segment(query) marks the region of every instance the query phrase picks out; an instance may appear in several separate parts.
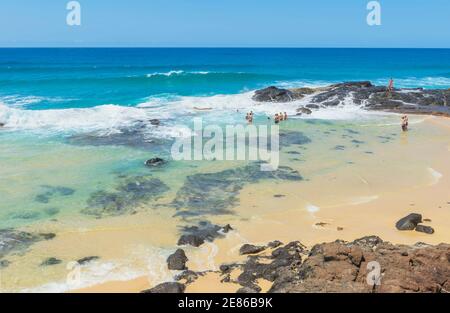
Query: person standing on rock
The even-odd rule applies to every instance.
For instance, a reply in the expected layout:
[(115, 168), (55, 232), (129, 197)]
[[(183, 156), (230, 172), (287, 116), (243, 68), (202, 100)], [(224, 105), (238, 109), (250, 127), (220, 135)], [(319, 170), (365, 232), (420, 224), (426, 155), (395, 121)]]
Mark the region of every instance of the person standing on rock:
[(394, 82), (392, 78), (389, 81), (389, 82), (386, 93), (386, 97), (390, 96), (393, 90), (394, 86)]

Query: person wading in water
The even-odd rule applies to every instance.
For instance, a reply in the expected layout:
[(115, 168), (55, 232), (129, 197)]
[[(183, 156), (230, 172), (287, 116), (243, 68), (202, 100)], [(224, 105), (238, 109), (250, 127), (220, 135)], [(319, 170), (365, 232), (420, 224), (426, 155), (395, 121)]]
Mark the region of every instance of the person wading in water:
[(409, 123), (408, 117), (407, 115), (403, 115), (401, 119), (402, 121), (402, 122), (401, 126), (403, 131), (408, 131), (408, 127)]

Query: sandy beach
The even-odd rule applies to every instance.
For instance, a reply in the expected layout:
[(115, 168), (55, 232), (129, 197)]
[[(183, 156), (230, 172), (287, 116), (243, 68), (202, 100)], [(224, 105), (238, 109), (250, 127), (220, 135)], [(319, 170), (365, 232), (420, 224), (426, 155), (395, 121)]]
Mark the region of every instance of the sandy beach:
[[(314, 244), (342, 239), (349, 241), (369, 235), (376, 235), (389, 242), (401, 244), (413, 244), (417, 242), (436, 244), (448, 242), (450, 235), (450, 199), (447, 194), (450, 187), (450, 164), (448, 160), (450, 156), (450, 120), (438, 117), (420, 116), (423, 122), (414, 125), (414, 130), (407, 134), (402, 134), (397, 143), (387, 147), (374, 145), (371, 150), (379, 157), (369, 159), (363, 155), (351, 157), (356, 166), (322, 174), (308, 183), (259, 184), (245, 187), (240, 196), (240, 203), (236, 210), (239, 214), (240, 219), (219, 217), (212, 219), (214, 223), (221, 224), (230, 223), (235, 229), (224, 238), (215, 240), (213, 246), (201, 249), (187, 249), (187, 255), (190, 260), (209, 259), (209, 272), (187, 287), (186, 292), (235, 292), (240, 286), (232, 283), (220, 283), (220, 274), (216, 272), (220, 265), (242, 261), (245, 257), (239, 255), (239, 247), (244, 243), (262, 244), (275, 240), (279, 240), (286, 243), (297, 239), (310, 248)], [(132, 280), (110, 282), (77, 290), (77, 292), (138, 292), (153, 286), (146, 275)], [(435, 228), (435, 233), (430, 235), (413, 231), (400, 232), (394, 227), (396, 220), (412, 212), (421, 213), (425, 219), (432, 220), (424, 223)], [(205, 270), (205, 264), (189, 261), (187, 265), (190, 270), (199, 271)], [(270, 282), (261, 280), (260, 287), (264, 290), (269, 290)], [(433, 140), (422, 140), (426, 132), (434, 134)], [(284, 194), (283, 198), (273, 197), (277, 194)], [(114, 236), (112, 232), (108, 232), (108, 238)], [(416, 171), (410, 169), (411, 164)], [(117, 237), (123, 237), (123, 232)]]

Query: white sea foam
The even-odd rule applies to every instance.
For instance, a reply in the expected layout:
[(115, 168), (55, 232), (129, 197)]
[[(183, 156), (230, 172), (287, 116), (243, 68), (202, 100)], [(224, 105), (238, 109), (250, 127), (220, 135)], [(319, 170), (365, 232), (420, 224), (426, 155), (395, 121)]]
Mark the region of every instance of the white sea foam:
[(312, 99), (308, 96), (300, 100), (287, 103), (262, 103), (252, 100), (253, 91), (230, 95), (198, 96), (164, 96), (148, 98), (135, 107), (122, 106), (110, 104), (87, 108), (56, 109), (42, 110), (25, 110), (0, 103), (0, 123), (4, 123), (7, 129), (18, 130), (84, 131), (103, 131), (108, 134), (133, 125), (137, 122), (152, 119), (168, 119), (173, 122), (153, 129), (163, 135), (176, 137), (180, 133), (180, 129), (171, 127), (179, 118), (187, 120), (194, 116), (207, 116), (211, 122), (216, 121), (228, 123), (234, 123), (238, 114), (243, 114), (251, 110), (258, 115), (272, 116), (279, 112), (285, 112), (293, 118), (339, 120), (351, 120), (369, 118), (378, 113), (364, 111), (362, 107), (353, 103), (351, 96), (347, 97), (339, 106), (316, 109), (309, 115), (295, 116), (297, 108), (306, 105)]
[(438, 183), (443, 176), (443, 174), (430, 167), (426, 169), (429, 171), (432, 180), (430, 184), (430, 185), (434, 185)]
[[(417, 77), (399, 78), (394, 80), (396, 87), (407, 88), (415, 88), (419, 87), (430, 88), (450, 88), (450, 78), (448, 77), (436, 76), (438, 77)], [(383, 79), (374, 80), (374, 84), (379, 85), (388, 85), (390, 77)]]
[(204, 71), (188, 71), (188, 72), (181, 70), (170, 70), (172, 71), (162, 72), (156, 72), (145, 75), (150, 78), (151, 77), (163, 76), (168, 77), (174, 76), (191, 75), (207, 75), (214, 72)]
[(0, 96), (0, 103), (4, 103), (6, 105), (13, 107), (23, 107), (28, 105), (37, 104), (45, 101), (48, 102), (60, 102), (71, 101), (75, 99), (68, 99), (57, 97), (47, 97), (37, 96), (29, 95), (31, 96), (13, 95), (3, 95), (5, 96)]
[(313, 214), (321, 210), (320, 209), (318, 206), (317, 206), (310, 204), (309, 203), (306, 207), (306, 209), (308, 212)]
[(86, 266), (80, 266), (80, 280), (78, 284), (70, 283), (65, 281), (53, 282), (37, 287), (24, 289), (20, 292), (29, 293), (61, 293), (73, 290), (85, 288), (110, 281), (125, 281), (134, 279), (146, 275), (145, 271), (140, 271), (128, 266), (114, 262), (93, 262)]

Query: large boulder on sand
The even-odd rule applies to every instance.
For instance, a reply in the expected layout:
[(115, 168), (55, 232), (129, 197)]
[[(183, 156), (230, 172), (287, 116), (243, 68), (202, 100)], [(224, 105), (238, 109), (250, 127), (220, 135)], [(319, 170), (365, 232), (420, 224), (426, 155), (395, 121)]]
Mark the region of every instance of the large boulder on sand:
[(399, 220), (396, 224), (396, 228), (399, 230), (414, 230), (418, 224), (422, 222), (422, 214), (412, 213), (407, 216)]
[(168, 268), (170, 270), (185, 270), (187, 269), (185, 264), (188, 260), (185, 253), (183, 249), (177, 249), (173, 254), (169, 256), (167, 260)]

